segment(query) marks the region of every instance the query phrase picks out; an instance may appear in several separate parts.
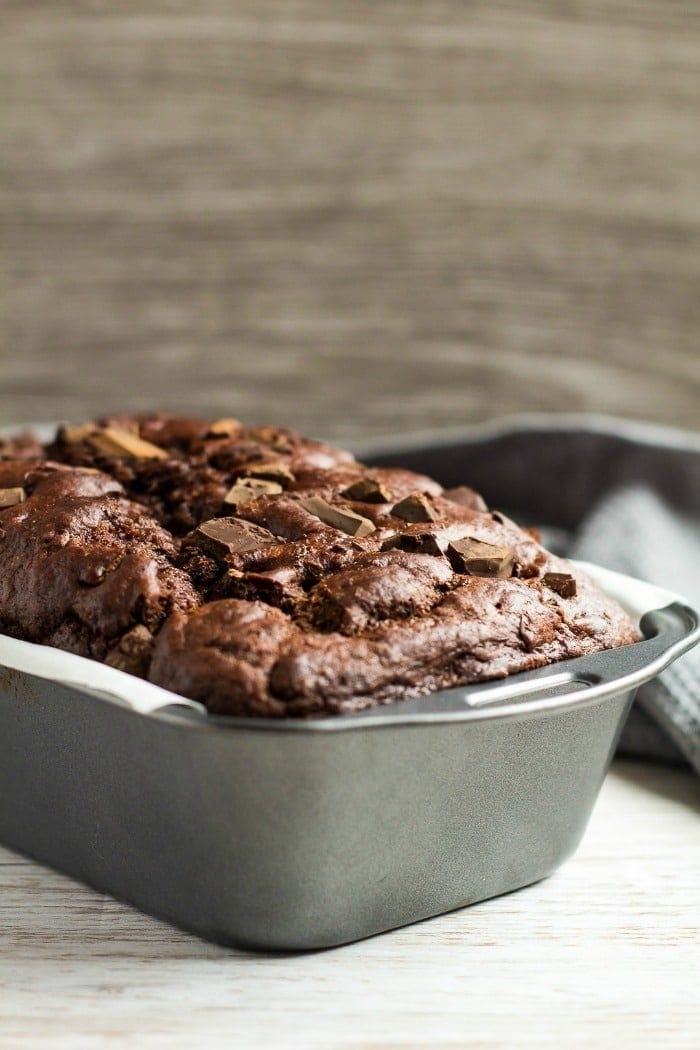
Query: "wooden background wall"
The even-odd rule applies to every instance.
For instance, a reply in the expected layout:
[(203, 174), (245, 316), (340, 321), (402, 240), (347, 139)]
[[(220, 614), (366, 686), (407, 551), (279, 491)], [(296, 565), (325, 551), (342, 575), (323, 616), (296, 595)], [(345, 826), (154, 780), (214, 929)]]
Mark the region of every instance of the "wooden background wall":
[(697, 0), (213, 0), (121, 0), (116, 4), (59, 0), (0, 0), (0, 421), (77, 416), (113, 407), (154, 405), (283, 420), (337, 438), (456, 423), (519, 410), (600, 410), (700, 427), (700, 9)]

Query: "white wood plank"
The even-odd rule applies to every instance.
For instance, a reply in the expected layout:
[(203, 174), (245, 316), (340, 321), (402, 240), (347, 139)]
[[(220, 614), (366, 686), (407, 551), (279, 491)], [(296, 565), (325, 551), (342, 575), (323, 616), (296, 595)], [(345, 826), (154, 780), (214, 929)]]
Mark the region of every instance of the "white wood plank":
[(85, 1046), (161, 1046), (352, 1048), (617, 1046), (695, 1048), (700, 1040), (700, 1002), (697, 985), (700, 896), (700, 792), (696, 778), (681, 772), (618, 762), (605, 784), (586, 837), (576, 856), (554, 877), (530, 889), (342, 949), (297, 956), (261, 956), (219, 948), (183, 934), (5, 850), (0, 850), (0, 1047), (38, 1047), (72, 1050)]

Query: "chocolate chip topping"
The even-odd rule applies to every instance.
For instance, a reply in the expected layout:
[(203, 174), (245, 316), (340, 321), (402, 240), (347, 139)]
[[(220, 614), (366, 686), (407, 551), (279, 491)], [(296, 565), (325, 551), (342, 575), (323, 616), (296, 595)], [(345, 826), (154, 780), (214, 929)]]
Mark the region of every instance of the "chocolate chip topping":
[(451, 563), (456, 572), (463, 573), (475, 576), (494, 577), (504, 579), (511, 576), (514, 563), (514, 553), (511, 549), (494, 545), (471, 537), (449, 543), (447, 553)]
[(87, 435), (85, 439), (101, 454), (107, 456), (120, 456), (136, 459), (168, 459), (168, 453), (163, 449), (149, 442), (143, 440), (137, 435), (126, 429), (119, 427), (106, 426), (95, 430)]
[(562, 597), (566, 598), (575, 597), (577, 593), (577, 586), (575, 577), (571, 574), (556, 572), (548, 572), (541, 578), (544, 585), (557, 593)]
[(276, 461), (272, 462), (264, 462), (246, 467), (245, 476), (257, 479), (261, 479), (273, 481), (283, 486), (293, 483), (295, 479), (294, 475), (285, 463)]
[(410, 523), (429, 522), (435, 521), (439, 517), (424, 494), (417, 492), (408, 496), (393, 506), (391, 512), (393, 516), (398, 517)]
[(242, 571), (231, 568), (218, 583), (215, 592), (215, 597), (239, 598), (251, 601), (259, 601), (291, 611), (301, 601), (305, 599), (305, 594), (299, 581), (299, 572), (292, 566), (284, 566), (261, 571)]
[(282, 493), (283, 489), (279, 482), (251, 476), (238, 479), (224, 497), (224, 503), (234, 506), (238, 506), (252, 501), (262, 496), (276, 495)]
[(7, 508), (22, 502), (26, 499), (26, 494), (24, 488), (20, 487), (10, 487), (8, 488), (0, 488), (0, 509)]
[(381, 550), (398, 549), (437, 556), (441, 556), (444, 552), (435, 533), (427, 532), (417, 533), (399, 533), (390, 535), (382, 544)]
[(417, 523), (409, 526), (401, 532), (390, 535), (382, 544), (382, 549), (398, 548), (407, 551), (434, 555), (439, 556), (445, 554), (448, 546), (451, 542), (465, 538), (467, 530), (464, 523), (458, 522), (447, 525), (432, 525), (428, 529)]
[(268, 530), (252, 523), (232, 517), (216, 518), (203, 522), (189, 537), (189, 542), (200, 547), (217, 558), (224, 559), (228, 556), (254, 550), (277, 543), (275, 536)]
[(376, 480), (372, 478), (361, 478), (350, 485), (341, 492), (342, 496), (355, 501), (371, 503), (388, 503), (391, 499), (391, 494)]
[(68, 444), (78, 444), (84, 441), (99, 428), (95, 422), (87, 422), (76, 425), (65, 425), (59, 428), (58, 433), (59, 440)]
[(215, 436), (223, 436), (234, 437), (242, 430), (242, 423), (234, 418), (229, 417), (217, 420), (211, 423), (208, 428), (208, 434)]
[(323, 522), (350, 535), (360, 537), (368, 535), (375, 531), (375, 525), (368, 519), (347, 508), (341, 508), (333, 506), (319, 496), (313, 496), (300, 501), (303, 508)]

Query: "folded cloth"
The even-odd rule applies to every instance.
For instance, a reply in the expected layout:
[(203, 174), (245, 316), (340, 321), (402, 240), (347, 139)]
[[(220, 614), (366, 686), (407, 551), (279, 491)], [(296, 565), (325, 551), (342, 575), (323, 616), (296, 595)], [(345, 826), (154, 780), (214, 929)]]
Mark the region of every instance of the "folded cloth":
[[(608, 418), (554, 416), (519, 418), (455, 433), (422, 435), (383, 447), (360, 450), (365, 458), (390, 465), (399, 464), (434, 475), (446, 485), (466, 483), (481, 491), (490, 505), (502, 508), (522, 523), (541, 525), (545, 544), (557, 552), (603, 565), (678, 592), (700, 609), (700, 435)], [(657, 760), (689, 762), (700, 775), (700, 651), (697, 647), (640, 690), (618, 746), (621, 752)]]
[[(621, 488), (603, 498), (584, 521), (567, 552), (573, 557), (589, 560), (681, 593), (696, 608), (700, 608), (700, 521), (679, 513), (649, 488)], [(620, 742), (622, 750), (663, 758), (672, 756), (669, 740), (700, 774), (700, 647), (696, 647), (638, 692), (633, 716), (629, 719)], [(638, 710), (647, 713), (648, 719), (637, 717)]]

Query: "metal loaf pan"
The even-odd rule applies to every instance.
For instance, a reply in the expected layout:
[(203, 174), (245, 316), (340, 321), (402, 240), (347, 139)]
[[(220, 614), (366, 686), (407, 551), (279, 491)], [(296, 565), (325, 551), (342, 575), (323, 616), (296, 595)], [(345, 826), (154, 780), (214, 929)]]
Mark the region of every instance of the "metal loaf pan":
[(497, 682), (459, 688), (357, 714), (317, 720), (267, 721), (207, 716), (201, 706), (108, 667), (52, 649), (0, 637), (0, 838), (5, 844), (153, 914), (217, 942), (266, 949), (314, 949), (345, 943), (510, 891), (547, 876), (577, 848), (636, 689), (698, 640), (698, 616), (677, 597), (626, 577), (583, 566), (606, 589), (639, 617), (645, 640), (628, 647), (554, 665)]

